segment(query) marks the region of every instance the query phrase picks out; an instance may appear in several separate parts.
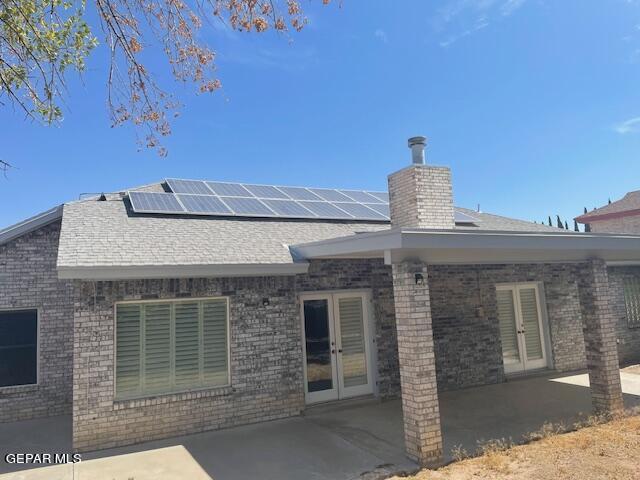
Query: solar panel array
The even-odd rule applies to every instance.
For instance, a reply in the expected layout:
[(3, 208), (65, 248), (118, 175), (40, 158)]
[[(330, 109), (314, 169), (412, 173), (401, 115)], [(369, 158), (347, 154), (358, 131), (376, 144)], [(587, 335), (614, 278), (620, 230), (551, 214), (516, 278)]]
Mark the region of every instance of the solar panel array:
[[(133, 191), (128, 192), (133, 210), (138, 213), (179, 214), (190, 215), (229, 216), (316, 219), (360, 220), (388, 222), (390, 218), (388, 193), (384, 192), (293, 187), (189, 180), (167, 179), (166, 182), (172, 193), (139, 192)], [(456, 220), (465, 223), (472, 223), (474, 219), (456, 210)]]

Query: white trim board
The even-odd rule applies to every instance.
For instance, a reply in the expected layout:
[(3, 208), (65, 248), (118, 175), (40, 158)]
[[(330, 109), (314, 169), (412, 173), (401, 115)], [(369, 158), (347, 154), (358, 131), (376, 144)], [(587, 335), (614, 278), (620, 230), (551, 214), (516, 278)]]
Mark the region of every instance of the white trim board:
[(284, 276), (308, 273), (309, 264), (305, 262), (300, 263), (276, 264), (236, 264), (188, 265), (149, 265), (115, 266), (57, 266), (58, 278), (63, 279), (94, 280), (116, 280), (162, 278), (183, 278), (216, 277), (259, 276)]

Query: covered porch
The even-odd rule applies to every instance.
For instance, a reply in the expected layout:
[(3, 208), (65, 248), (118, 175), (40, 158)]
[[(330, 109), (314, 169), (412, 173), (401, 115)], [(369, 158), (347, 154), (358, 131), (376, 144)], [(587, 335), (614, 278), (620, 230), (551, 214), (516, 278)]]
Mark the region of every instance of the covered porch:
[[(590, 383), (590, 404), (581, 411), (608, 415), (621, 411), (623, 404), (618, 357), (615, 307), (608, 277), (608, 263), (634, 265), (640, 262), (640, 238), (621, 235), (480, 231), (399, 227), (383, 232), (369, 233), (295, 246), (294, 250), (299, 257), (309, 259), (382, 258), (392, 269), (404, 430), (406, 454), (421, 466), (438, 466), (448, 459), (444, 442), (445, 421), (442, 410), (446, 393), (439, 393), (438, 363), (442, 364), (442, 351), (438, 357), (435, 342), (435, 319), (438, 309), (432, 281), (434, 269), (465, 266), (476, 268), (477, 286), (458, 276), (455, 288), (434, 286), (443, 299), (453, 295), (456, 288), (463, 293), (456, 300), (464, 304), (475, 288), (482, 297), (470, 315), (468, 307), (462, 316), (486, 322), (489, 329), (499, 326), (502, 339), (487, 342), (503, 346), (504, 359), (496, 370), (498, 381), (503, 373), (510, 373), (503, 324), (504, 313), (499, 313), (501, 301), (509, 301), (513, 316), (515, 353), (511, 355), (515, 362), (525, 364), (531, 347), (544, 352), (547, 337), (548, 353), (540, 356), (540, 364), (532, 368), (553, 368), (550, 336), (545, 330), (544, 286), (549, 283), (571, 287), (573, 291), (565, 296), (571, 299), (572, 307), (561, 315), (574, 320), (574, 332), (579, 334), (579, 343), (564, 338), (565, 349), (586, 361)], [(553, 271), (559, 264), (566, 272), (546, 278), (535, 273), (521, 272), (511, 275), (504, 273), (504, 266), (511, 266), (515, 272), (522, 264), (536, 270), (538, 265)], [(488, 272), (499, 272), (500, 275), (481, 288), (481, 277), (488, 278), (493, 275), (478, 271), (485, 265)], [(531, 336), (531, 323), (540, 331), (536, 339)], [(526, 307), (531, 310), (529, 326), (523, 312)], [(448, 332), (454, 336), (457, 318), (452, 314), (453, 331)], [(507, 287), (507, 295), (496, 295), (501, 287)], [(503, 405), (504, 411), (514, 411), (514, 405)], [(517, 416), (507, 420), (518, 426)], [(449, 305), (454, 311), (457, 305)], [(472, 411), (478, 406), (471, 404)]]
[[(370, 397), (310, 408), (300, 417), (174, 438), (131, 446), (83, 454), (83, 460), (76, 468), (76, 473), (95, 479), (127, 478), (160, 480), (177, 478), (227, 480), (254, 478), (281, 480), (307, 478), (334, 480), (386, 478), (390, 474), (417, 470), (418, 464), (408, 459), (405, 452), (401, 401), (395, 400), (381, 402)], [(450, 461), (459, 446), (472, 454), (480, 443), (496, 439), (505, 439), (520, 442), (526, 434), (538, 430), (546, 422), (570, 424), (586, 417), (591, 409), (591, 397), (585, 372), (576, 375), (548, 375), (510, 381), (501, 384), (440, 393), (444, 459)], [(71, 417), (45, 419), (0, 425), (0, 452), (3, 458), (8, 453), (57, 453), (71, 451)], [(50, 477), (55, 471), (62, 480), (74, 478), (70, 465), (36, 468), (32, 465), (16, 465), (2, 462), (0, 466), (0, 478), (31, 480)], [(625, 407), (640, 405), (640, 375), (622, 372)]]

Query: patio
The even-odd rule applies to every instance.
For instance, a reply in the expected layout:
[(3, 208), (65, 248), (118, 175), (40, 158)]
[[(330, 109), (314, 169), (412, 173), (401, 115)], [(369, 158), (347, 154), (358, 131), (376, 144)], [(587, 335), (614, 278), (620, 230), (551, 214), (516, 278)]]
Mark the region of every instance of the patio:
[[(303, 478), (326, 479), (384, 478), (389, 473), (414, 470), (419, 467), (405, 456), (400, 400), (384, 402), (366, 399), (309, 408), (299, 417), (83, 454), (83, 462), (75, 466), (75, 478), (118, 480), (133, 477), (137, 480), (177, 478), (176, 472), (189, 479), (236, 480), (254, 478), (286, 480)], [(591, 400), (585, 374), (570, 375), (550, 374), (538, 377), (514, 380), (506, 383), (440, 394), (445, 459), (450, 460), (453, 447), (461, 446), (471, 453), (480, 441), (503, 438), (519, 441), (524, 434), (538, 429), (545, 421), (570, 423), (591, 412)], [(0, 450), (3, 460), (7, 453), (62, 453), (71, 451), (71, 432), (70, 417), (55, 418), (0, 425)], [(72, 466), (65, 465), (24, 470), (25, 466), (1, 462), (1, 479), (72, 479)], [(622, 385), (626, 407), (640, 405), (640, 376), (622, 371)]]

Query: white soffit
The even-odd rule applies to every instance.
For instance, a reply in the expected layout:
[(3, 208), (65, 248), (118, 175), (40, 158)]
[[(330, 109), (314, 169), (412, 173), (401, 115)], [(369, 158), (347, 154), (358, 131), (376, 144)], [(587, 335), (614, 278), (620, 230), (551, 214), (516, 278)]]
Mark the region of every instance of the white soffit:
[(433, 264), (566, 262), (583, 261), (590, 258), (601, 258), (609, 262), (621, 262), (640, 261), (640, 237), (627, 235), (595, 234), (570, 234), (563, 232), (526, 232), (522, 233), (486, 231), (392, 229), (381, 232), (369, 233), (293, 246), (293, 250), (299, 258), (311, 259), (318, 258), (384, 258), (387, 263), (398, 262), (408, 258), (419, 258)]

